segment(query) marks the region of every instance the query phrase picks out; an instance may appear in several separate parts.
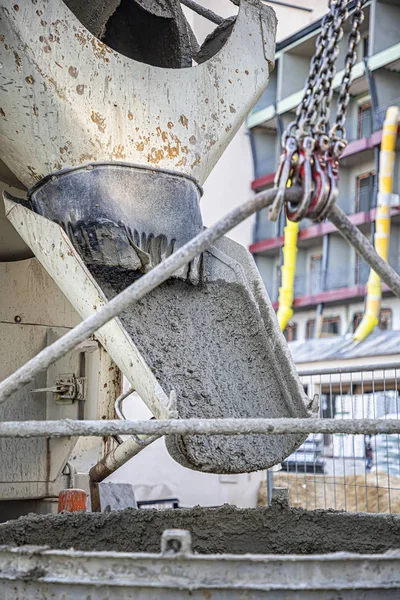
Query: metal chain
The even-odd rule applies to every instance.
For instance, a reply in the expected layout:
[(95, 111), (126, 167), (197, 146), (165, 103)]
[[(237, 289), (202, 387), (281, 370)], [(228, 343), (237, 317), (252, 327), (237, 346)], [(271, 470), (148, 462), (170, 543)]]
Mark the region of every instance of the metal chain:
[[(360, 40), (359, 28), (364, 19), (363, 7), (367, 0), (357, 0), (352, 20), (352, 26), (348, 41), (348, 48), (345, 61), (345, 71), (340, 89), (336, 120), (328, 135), (330, 111), (333, 94), (333, 80), (336, 74), (336, 63), (339, 53), (338, 45), (343, 37), (343, 25), (348, 17), (348, 8), (351, 0), (328, 0), (328, 6), (329, 10), (322, 20), (321, 31), (316, 42), (316, 49), (312, 59), (303, 97), (296, 111), (296, 118), (288, 127), (283, 136), (282, 145), (285, 146), (288, 137), (293, 135), (300, 143), (306, 136), (310, 135), (326, 149), (330, 139), (334, 151), (341, 152), (347, 143), (345, 129), (346, 113), (350, 98), (349, 90), (351, 83), (351, 77), (352, 69), (356, 61), (356, 47)], [(198, 4), (195, 0), (181, 0), (182, 3), (217, 24), (223, 23), (223, 18)], [(232, 4), (239, 5), (239, 0), (231, 0)]]
[(350, 95), (349, 91), (352, 79), (352, 70), (357, 60), (356, 48), (360, 41), (360, 34), (359, 29), (364, 19), (363, 7), (367, 0), (357, 0), (355, 10), (352, 19), (351, 31), (348, 38), (348, 47), (345, 62), (345, 72), (342, 81), (337, 106), (337, 114), (335, 123), (330, 132), (331, 141), (347, 144), (345, 126), (347, 108), (350, 101)]
[(354, 10), (348, 42), (343, 76), (338, 100), (336, 120), (331, 130), (329, 123), (330, 111), (333, 95), (333, 81), (336, 74), (336, 65), (339, 54), (339, 43), (343, 37), (343, 26), (348, 17), (350, 0), (329, 0), (328, 6), (329, 11), (322, 21), (321, 31), (317, 39), (315, 53), (312, 59), (303, 97), (296, 111), (296, 119), (289, 124), (282, 137), (283, 150), (276, 173), (275, 181), (276, 197), (269, 214), (270, 220), (276, 221), (283, 206), (286, 189), (291, 185), (300, 185), (304, 191), (302, 201), (295, 207), (286, 202), (286, 212), (289, 219), (298, 222), (305, 217), (318, 221), (324, 220), (334, 206), (338, 193), (339, 159), (347, 144), (345, 127), (346, 113), (350, 99), (350, 89), (353, 67), (357, 59), (356, 48), (360, 40), (359, 29), (364, 17), (363, 8), (367, 0), (356, 0), (353, 4)]
[[(343, 24), (347, 19), (350, 0), (329, 0), (329, 10), (322, 21), (321, 31), (317, 39), (315, 53), (312, 59), (303, 97), (296, 111), (296, 118), (288, 127), (284, 134), (283, 141), (284, 146), (288, 136), (293, 136), (300, 142), (307, 134), (315, 138), (324, 134), (328, 135), (329, 125), (330, 108), (333, 96), (333, 80), (336, 74), (336, 63), (339, 53), (339, 43), (343, 37)], [(352, 26), (348, 41), (348, 48), (345, 63), (345, 71), (340, 90), (336, 122), (329, 133), (332, 142), (340, 141), (345, 144), (345, 131), (344, 127), (347, 109), (350, 98), (349, 92), (352, 69), (356, 61), (356, 47), (360, 39), (359, 28), (364, 18), (362, 9), (367, 0), (357, 0), (352, 20)]]
[(338, 6), (333, 22), (328, 33), (328, 41), (321, 66), (319, 79), (318, 92), (315, 94), (314, 103), (315, 118), (312, 132), (314, 136), (322, 135), (328, 133), (329, 124), (330, 108), (333, 95), (333, 89), (332, 85), (334, 77), (336, 73), (336, 61), (339, 54), (339, 43), (343, 37), (343, 23), (348, 17), (347, 2), (343, 2), (342, 6)]
[[(315, 125), (319, 117), (322, 117), (323, 103), (323, 99), (330, 90), (326, 88), (336, 72), (335, 65), (338, 54), (338, 44), (343, 35), (343, 23), (348, 16), (347, 9), (348, 0), (331, 0), (329, 3), (329, 9), (328, 18), (323, 26), (321, 33), (316, 44), (316, 52), (311, 65), (311, 83), (312, 87), (311, 92), (308, 96), (308, 101), (303, 112), (303, 122), (299, 121), (303, 129)], [(315, 56), (319, 59), (313, 66)], [(310, 82), (306, 83), (310, 86)]]
[(307, 109), (310, 104), (317, 81), (317, 79), (322, 57), (327, 43), (328, 32), (333, 19), (334, 14), (330, 4), (330, 10), (324, 17), (322, 21), (322, 30), (316, 41), (316, 51), (311, 61), (309, 74), (307, 78), (303, 98), (296, 111), (296, 117), (295, 121), (291, 123), (284, 134), (283, 145), (285, 145), (286, 138), (290, 135), (297, 134), (299, 130), (303, 129), (305, 124)]

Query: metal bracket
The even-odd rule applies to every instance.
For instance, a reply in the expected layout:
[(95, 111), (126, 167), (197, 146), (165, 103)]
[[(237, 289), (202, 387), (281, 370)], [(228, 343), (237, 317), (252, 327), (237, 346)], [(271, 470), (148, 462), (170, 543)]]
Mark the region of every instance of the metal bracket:
[(52, 392), (55, 396), (55, 402), (58, 404), (71, 404), (76, 401), (85, 401), (85, 377), (76, 378), (75, 374), (62, 374), (53, 387), (45, 388), (39, 388), (30, 391), (33, 393)]
[(166, 530), (162, 533), (161, 542), (161, 555), (188, 555), (192, 553), (192, 541), (191, 534), (188, 530), (174, 529)]

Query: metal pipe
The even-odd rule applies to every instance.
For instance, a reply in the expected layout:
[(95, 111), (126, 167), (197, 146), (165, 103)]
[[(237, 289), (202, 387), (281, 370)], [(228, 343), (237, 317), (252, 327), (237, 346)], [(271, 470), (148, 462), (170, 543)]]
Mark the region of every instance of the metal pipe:
[(362, 434), (376, 435), (381, 434), (395, 434), (400, 433), (400, 419), (348, 419), (284, 418), (247, 418), (241, 419), (231, 418), (221, 419), (188, 419), (121, 421), (117, 420), (81, 421), (67, 419), (54, 421), (28, 421), (0, 422), (0, 438), (30, 438), (45, 437), (49, 438), (89, 436), (101, 437), (116, 435), (194, 435), (227, 435), (250, 434), (266, 434), (270, 435), (289, 434), (329, 433)]
[(133, 388), (129, 388), (128, 390), (124, 392), (116, 399), (114, 409), (115, 407), (115, 412), (119, 419), (123, 420), (127, 420), (123, 412), (122, 407), (122, 402), (132, 394), (133, 394), (135, 390)]
[(180, 0), (182, 5), (184, 5), (198, 14), (203, 17), (217, 25), (219, 25), (224, 22), (224, 18), (218, 15), (211, 10), (198, 4), (198, 3), (193, 0)]
[[(138, 438), (138, 435), (134, 431), (129, 434), (131, 436), (116, 448), (103, 457), (97, 464), (93, 466), (89, 472), (90, 481), (97, 483), (104, 481), (104, 479), (113, 473), (137, 454), (156, 440), (160, 438), (162, 434), (149, 435), (143, 436), (143, 439)], [(152, 423), (157, 421), (146, 421)], [(126, 421), (123, 423), (128, 423), (131, 421)]]
[(352, 224), (345, 213), (336, 205), (332, 209), (328, 218), (337, 228), (339, 233), (349, 242), (367, 263), (379, 276), (397, 297), (400, 297), (400, 275), (387, 263), (377, 254), (374, 248), (371, 244), (355, 225)]
[(371, 119), (372, 131), (377, 131), (378, 129), (377, 114), (378, 104), (379, 106), (376, 85), (374, 76), (369, 66), (369, 56), (364, 56), (364, 70), (368, 84), (368, 88), (371, 100)]
[[(13, 373), (0, 384), (0, 403), (2, 403), (11, 395), (21, 387), (29, 383), (39, 373), (68, 353), (109, 321), (119, 315), (133, 303), (140, 300), (159, 285), (168, 279), (179, 269), (186, 265), (197, 256), (206, 250), (216, 241), (231, 229), (256, 212), (272, 204), (276, 194), (276, 190), (272, 189), (261, 192), (232, 210), (213, 225), (196, 236), (170, 256), (116, 296), (96, 313), (86, 319), (54, 343), (47, 347)], [(301, 188), (289, 188), (284, 196), (291, 202), (299, 201), (301, 195)]]

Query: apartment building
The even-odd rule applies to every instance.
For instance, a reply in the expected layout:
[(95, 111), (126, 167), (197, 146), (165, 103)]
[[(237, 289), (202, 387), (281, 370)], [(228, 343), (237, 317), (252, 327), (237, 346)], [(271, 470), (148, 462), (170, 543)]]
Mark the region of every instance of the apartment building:
[[(400, 104), (400, 2), (396, 0), (371, 0), (366, 4), (364, 21), (361, 27), (361, 40), (357, 50), (358, 59), (355, 65), (346, 127), (349, 143), (340, 162), (340, 178), (338, 204), (369, 239), (373, 240), (375, 226), (380, 143), (382, 138), (382, 127), (387, 107)], [(295, 284), (294, 315), (285, 332), (288, 341), (315, 338), (316, 312), (323, 310), (322, 336), (342, 335), (355, 331), (363, 312), (369, 268), (328, 221), (317, 225), (305, 220), (300, 224)], [(258, 191), (272, 187), (279, 153), (281, 133), (292, 120), (300, 100), (322, 21), (317, 21), (278, 43), (276, 54), (276, 66), (267, 89), (248, 119), (254, 166), (253, 190)], [(267, 208), (257, 215), (253, 230), (253, 239), (250, 247), (271, 298), (277, 308), (282, 258), (284, 214), (277, 223), (269, 221)], [(397, 271), (400, 267), (400, 158), (396, 157), (394, 196), (391, 211), (390, 263)], [(400, 303), (384, 285), (379, 328), (383, 330), (400, 329)], [(337, 75), (334, 80), (333, 119), (335, 115), (335, 103), (343, 71), (349, 23), (345, 26), (345, 35), (341, 41)], [(400, 153), (400, 141), (397, 145)]]

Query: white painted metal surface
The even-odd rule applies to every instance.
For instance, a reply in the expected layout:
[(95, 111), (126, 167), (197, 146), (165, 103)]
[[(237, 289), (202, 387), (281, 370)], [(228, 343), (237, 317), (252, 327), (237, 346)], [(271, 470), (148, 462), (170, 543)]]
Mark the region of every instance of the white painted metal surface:
[(85, 552), (69, 550), (48, 550), (34, 547), (4, 548), (0, 548), (0, 592), (3, 600), (13, 600), (17, 598), (35, 600), (88, 600), (94, 597), (98, 600), (120, 599), (129, 600), (178, 599), (207, 600), (255, 600), (267, 598), (271, 600), (356, 600), (397, 599), (400, 585), (400, 555), (398, 551), (375, 555), (361, 555), (345, 553), (313, 555), (195, 555), (191, 553), (139, 554), (108, 552)]
[[(80, 320), (72, 306), (36, 259), (8, 263), (0, 262), (0, 280), (6, 284), (0, 286), (0, 338), (2, 345), (2, 359), (0, 365), (0, 379), (6, 377), (20, 365), (41, 350), (49, 343), (62, 336)], [(116, 367), (107, 362), (104, 369), (100, 370), (98, 343), (92, 341), (88, 353), (81, 354), (88, 348), (88, 343), (71, 353), (42, 373), (30, 384), (17, 391), (9, 404), (0, 407), (0, 421), (14, 420), (20, 422), (25, 419), (79, 418), (79, 411), (83, 410), (85, 418), (112, 418), (115, 413), (105, 410), (108, 404), (113, 411), (115, 395), (112, 386)], [(56, 496), (60, 490), (68, 485), (68, 477), (61, 472), (74, 446), (74, 457), (81, 442), (60, 440), (26, 440), (22, 444), (15, 440), (0, 440), (0, 501), (19, 501)], [(80, 402), (64, 405), (56, 404), (53, 393), (30, 393), (33, 388), (52, 387), (60, 374), (74, 372), (77, 377), (84, 363), (87, 377), (84, 406)], [(79, 471), (88, 470), (102, 455), (102, 449), (109, 451), (102, 439), (90, 438), (90, 444), (93, 451), (79, 465)], [(8, 510), (1, 506), (0, 518), (5, 519)]]
[(1, 165), (0, 166), (0, 248), (0, 263), (4, 261), (10, 261), (23, 260), (32, 257), (32, 252), (24, 243), (10, 223), (7, 220), (5, 215), (3, 199), (2, 198), (2, 193), (5, 189), (14, 196), (17, 197), (25, 197), (25, 193), (15, 188), (7, 186), (2, 180)]
[(176, 170), (193, 176), (202, 184), (266, 87), (274, 58), (276, 21), (273, 11), (258, 0), (241, 0), (238, 16), (232, 34), (222, 49), (210, 59), (195, 67), (179, 69), (164, 69), (137, 62), (114, 51), (88, 32), (61, 0), (41, 0), (16, 4), (15, 0), (0, 0), (0, 59), (2, 63), (0, 157), (24, 185), (30, 186), (43, 176), (58, 169), (93, 161), (118, 160)]
[[(6, 212), (7, 216), (25, 242), (32, 250), (37, 258), (81, 317), (85, 319), (103, 306), (107, 301), (103, 293), (89, 272), (69, 239), (60, 226), (13, 202), (6, 200)], [(131, 339), (126, 333), (118, 319), (114, 319), (101, 328), (95, 336), (104, 347), (156, 418), (167, 418), (173, 415), (170, 411), (170, 400), (162, 389)]]

